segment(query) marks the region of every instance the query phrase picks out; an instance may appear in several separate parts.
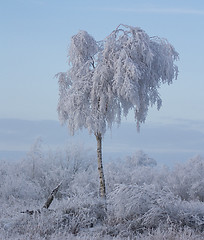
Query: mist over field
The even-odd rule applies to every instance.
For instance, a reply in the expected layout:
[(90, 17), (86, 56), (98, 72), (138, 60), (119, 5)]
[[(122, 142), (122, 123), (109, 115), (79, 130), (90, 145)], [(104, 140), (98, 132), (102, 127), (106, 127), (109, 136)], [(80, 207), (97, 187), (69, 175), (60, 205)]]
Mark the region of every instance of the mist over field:
[[(136, 151), (141, 150), (157, 160), (158, 164), (164, 164), (172, 167), (175, 163), (184, 162), (197, 155), (204, 155), (203, 145), (204, 133), (204, 126), (202, 122), (198, 121), (193, 121), (177, 120), (170, 123), (163, 124), (155, 123), (147, 123), (141, 126), (141, 130), (138, 134), (135, 122), (125, 122), (120, 125), (120, 127), (115, 126), (111, 131), (107, 131), (103, 143), (103, 150), (104, 160), (107, 161), (132, 154)], [(90, 135), (85, 131), (76, 133), (75, 136), (71, 136), (66, 126), (62, 126), (56, 121), (47, 120), (41, 121), (34, 121), (14, 119), (0, 119), (0, 159), (16, 160), (23, 158), (30, 149), (31, 145), (35, 142), (38, 137), (42, 139), (45, 150), (54, 149), (64, 149), (70, 145), (79, 143), (92, 150), (95, 151), (96, 147), (95, 137)]]

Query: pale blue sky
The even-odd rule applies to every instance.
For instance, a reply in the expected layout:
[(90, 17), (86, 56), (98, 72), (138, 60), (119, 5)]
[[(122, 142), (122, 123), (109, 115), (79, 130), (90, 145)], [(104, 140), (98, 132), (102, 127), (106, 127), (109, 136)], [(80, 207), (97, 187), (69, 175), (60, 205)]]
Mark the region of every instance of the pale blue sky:
[(33, 120), (46, 119), (57, 120), (58, 83), (53, 77), (58, 72), (67, 70), (67, 50), (71, 36), (82, 29), (88, 31), (96, 40), (100, 40), (107, 36), (120, 23), (141, 27), (151, 36), (158, 36), (166, 38), (172, 43), (181, 56), (178, 64), (180, 73), (177, 81), (170, 86), (163, 86), (160, 91), (163, 101), (163, 106), (159, 112), (154, 109), (149, 111), (147, 122), (159, 122), (172, 121), (176, 119), (204, 120), (204, 89), (203, 78), (204, 63), (203, 59), (204, 53), (204, 0), (198, 0), (159, 0), (146, 1), (132, 0), (106, 0), (100, 1), (92, 0), (0, 0), (0, 79), (1, 83), (0, 92), (0, 118), (16, 118)]

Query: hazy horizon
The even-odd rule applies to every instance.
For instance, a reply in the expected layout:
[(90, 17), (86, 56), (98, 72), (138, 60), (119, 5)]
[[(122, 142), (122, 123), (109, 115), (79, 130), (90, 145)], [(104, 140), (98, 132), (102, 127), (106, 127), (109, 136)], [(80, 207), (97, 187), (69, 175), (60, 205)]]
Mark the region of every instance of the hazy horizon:
[[(204, 124), (199, 121), (186, 121), (179, 119), (170, 124), (152, 123), (143, 124), (139, 133), (137, 131), (136, 124), (133, 122), (123, 122), (119, 127), (114, 126), (112, 130), (107, 130), (103, 143), (103, 152), (104, 160), (107, 161), (113, 160), (119, 158), (124, 158), (129, 155), (133, 154), (137, 151), (141, 150), (161, 164), (171, 165), (188, 160), (196, 155), (200, 155), (204, 154), (203, 148), (204, 130)], [(30, 150), (36, 139), (41, 138), (43, 147), (47, 150), (65, 150), (68, 145), (77, 145), (95, 151), (96, 147), (95, 136), (89, 135), (86, 130), (77, 132), (74, 137), (70, 135), (66, 126), (61, 126), (59, 122), (52, 120), (34, 121), (15, 119), (0, 119), (0, 159), (8, 159), (13, 160), (16, 158), (20, 159)]]

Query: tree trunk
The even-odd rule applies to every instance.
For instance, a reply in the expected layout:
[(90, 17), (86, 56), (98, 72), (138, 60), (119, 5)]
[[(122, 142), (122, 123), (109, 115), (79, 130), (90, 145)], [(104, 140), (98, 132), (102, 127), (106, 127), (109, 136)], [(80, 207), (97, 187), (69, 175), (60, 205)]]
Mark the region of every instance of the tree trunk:
[(100, 187), (100, 196), (105, 199), (106, 197), (105, 185), (105, 181), (103, 169), (102, 160), (102, 138), (101, 133), (96, 133), (95, 136), (96, 136), (97, 144), (97, 152), (98, 168), (99, 173)]

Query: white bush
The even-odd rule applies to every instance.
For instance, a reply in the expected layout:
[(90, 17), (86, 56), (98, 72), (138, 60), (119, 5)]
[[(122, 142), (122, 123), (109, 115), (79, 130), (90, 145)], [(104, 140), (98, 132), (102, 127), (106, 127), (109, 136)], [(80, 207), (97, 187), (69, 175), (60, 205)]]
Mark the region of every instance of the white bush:
[[(196, 157), (183, 164), (178, 165), (172, 170), (165, 167), (161, 168), (156, 166), (156, 161), (150, 158), (142, 152), (137, 153), (123, 160), (110, 162), (104, 165), (107, 189), (107, 199), (105, 204), (99, 197), (99, 188), (96, 159), (92, 152), (81, 147), (69, 146), (66, 151), (51, 152), (43, 152), (42, 143), (38, 141), (32, 148), (24, 160), (15, 163), (1, 162), (0, 167), (0, 208), (1, 212), (0, 219), (0, 239), (23, 239), (54, 239), (71, 239), (75, 240), (96, 239), (116, 239), (161, 240), (159, 239), (194, 240), (203, 239), (204, 223), (204, 205), (203, 201), (204, 187), (204, 158)], [(47, 211), (41, 209), (50, 193), (62, 180), (62, 184), (56, 197)], [(28, 210), (38, 210), (42, 212), (31, 215), (20, 212)]]
[(168, 183), (175, 195), (179, 195), (182, 199), (187, 200), (194, 200), (196, 199), (201, 201), (204, 202), (204, 160), (202, 157), (198, 156), (191, 159), (187, 162), (181, 165), (181, 164), (177, 165), (173, 171), (172, 172), (168, 179)]

